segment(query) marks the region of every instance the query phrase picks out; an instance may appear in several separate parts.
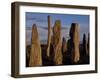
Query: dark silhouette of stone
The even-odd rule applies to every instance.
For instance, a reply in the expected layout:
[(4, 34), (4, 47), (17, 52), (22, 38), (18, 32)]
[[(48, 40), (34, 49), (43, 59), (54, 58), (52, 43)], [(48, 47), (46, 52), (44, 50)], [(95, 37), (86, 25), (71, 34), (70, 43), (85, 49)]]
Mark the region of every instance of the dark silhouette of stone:
[(54, 52), (54, 61), (55, 65), (59, 65), (62, 64), (62, 54), (61, 50), (62, 46), (61, 35), (61, 24), (60, 20), (56, 20), (53, 28), (53, 36), (52, 40), (53, 38), (52, 43), (54, 51), (53, 54)]
[(81, 60), (82, 58), (82, 63), (87, 64), (89, 64), (89, 55), (87, 46), (88, 44), (86, 39), (86, 35), (84, 34), (83, 33), (83, 38), (82, 49), (83, 47), (82, 52), (82, 56)]
[(67, 43), (64, 37), (63, 36), (62, 45), (62, 51), (64, 54), (67, 50)]
[(83, 38), (83, 55), (86, 56), (88, 52), (87, 50), (87, 46), (86, 35), (84, 33)]
[(87, 54), (89, 57), (89, 34), (88, 32), (88, 37), (87, 48)]
[(40, 44), (39, 37), (36, 24), (33, 24), (32, 29), (32, 37), (31, 46), (30, 57), (29, 66), (31, 67), (38, 66), (42, 66), (42, 57)]
[(70, 38), (68, 41), (67, 46), (68, 46), (67, 49), (66, 64), (69, 64), (78, 63), (80, 59), (79, 46), (79, 38), (80, 40), (79, 33), (80, 35), (79, 31), (79, 27), (80, 29), (79, 24), (75, 23), (72, 23), (71, 25), (70, 34), (69, 32)]
[(30, 55), (30, 51), (31, 47), (32, 46), (28, 45), (26, 47), (26, 67), (29, 67)]
[(62, 45), (62, 52), (63, 60), (63, 64), (67, 63), (66, 62), (67, 49), (67, 43), (64, 37), (63, 36)]
[(52, 44), (50, 44), (50, 52), (48, 57), (47, 54), (47, 45), (41, 45), (42, 51), (42, 62), (43, 66), (54, 66), (54, 60), (53, 62), (54, 56), (53, 51), (54, 53), (53, 49), (54, 51)]

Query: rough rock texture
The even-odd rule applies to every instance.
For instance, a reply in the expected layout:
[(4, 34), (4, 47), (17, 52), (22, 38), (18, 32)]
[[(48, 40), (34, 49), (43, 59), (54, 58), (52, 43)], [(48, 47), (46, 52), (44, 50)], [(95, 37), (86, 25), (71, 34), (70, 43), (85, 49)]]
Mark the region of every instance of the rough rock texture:
[(32, 67), (37, 66), (41, 66), (42, 64), (42, 60), (41, 49), (40, 44), (39, 37), (37, 29), (36, 24), (33, 24), (32, 29), (32, 37), (31, 46), (30, 57), (29, 66)]
[(79, 48), (79, 40), (80, 42), (79, 38), (80, 40), (79, 33), (80, 35), (79, 30), (79, 25), (77, 24), (72, 24), (72, 26), (75, 26), (75, 32), (72, 34), (74, 34), (73, 38), (74, 46), (74, 50), (73, 59), (75, 63), (79, 61), (80, 57)]
[(60, 20), (56, 20), (55, 24), (53, 28), (53, 39), (52, 37), (53, 41), (52, 39), (53, 42), (52, 43), (54, 51), (54, 61), (55, 65), (63, 64), (62, 63), (62, 54), (61, 50), (62, 46), (61, 35), (61, 24)]
[(79, 24), (75, 23), (73, 23), (71, 24), (70, 35), (70, 40), (68, 41), (69, 43), (67, 44), (71, 47), (67, 48), (69, 49), (69, 55), (70, 53), (69, 57), (71, 58), (71, 63), (77, 63), (80, 59), (79, 46), (79, 38), (80, 40), (79, 33), (80, 35), (79, 30)]
[(51, 27), (50, 16), (48, 16), (48, 36), (47, 49), (47, 55), (49, 58), (50, 54), (50, 50), (51, 38)]

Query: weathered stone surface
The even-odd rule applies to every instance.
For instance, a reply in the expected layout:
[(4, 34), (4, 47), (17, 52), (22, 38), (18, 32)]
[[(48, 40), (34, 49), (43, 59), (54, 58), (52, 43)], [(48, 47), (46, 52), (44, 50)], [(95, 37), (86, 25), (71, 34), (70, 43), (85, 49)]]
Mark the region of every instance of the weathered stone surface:
[(79, 33), (80, 35), (79, 30), (79, 24), (75, 23), (72, 23), (71, 25), (70, 34), (70, 38), (69, 43), (70, 41), (69, 46), (70, 44), (70, 50), (69, 48), (70, 52), (70, 55), (72, 56), (70, 56), (72, 61), (70, 62), (75, 63), (77, 63), (80, 59), (79, 46), (79, 38), (80, 40)]
[(51, 38), (51, 27), (50, 16), (48, 16), (48, 36), (47, 49), (47, 55), (49, 58), (50, 54), (50, 50)]
[(62, 63), (62, 54), (61, 50), (62, 46), (61, 35), (61, 24), (60, 20), (56, 20), (55, 24), (53, 28), (53, 39), (52, 37), (53, 41), (52, 39), (53, 42), (52, 43), (54, 51), (54, 61), (55, 65), (63, 64)]
[(75, 63), (79, 61), (80, 57), (79, 48), (79, 39), (80, 41), (79, 33), (80, 35), (79, 30), (79, 25), (77, 24), (72, 25), (74, 24), (71, 25), (74, 26), (75, 26), (75, 30), (73, 38), (74, 44), (74, 50), (73, 59)]
[(29, 67), (40, 66), (42, 65), (42, 60), (41, 49), (40, 44), (39, 37), (37, 29), (36, 24), (33, 24), (32, 29), (32, 36), (31, 47), (30, 56)]

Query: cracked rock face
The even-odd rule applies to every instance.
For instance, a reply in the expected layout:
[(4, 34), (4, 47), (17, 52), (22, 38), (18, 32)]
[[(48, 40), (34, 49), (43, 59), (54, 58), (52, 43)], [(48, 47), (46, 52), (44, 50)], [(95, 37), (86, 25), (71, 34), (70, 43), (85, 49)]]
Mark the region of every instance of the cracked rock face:
[(42, 66), (42, 59), (41, 50), (39, 37), (37, 29), (36, 24), (33, 24), (32, 29), (32, 37), (31, 46), (30, 57), (29, 66), (31, 67), (38, 66)]
[(62, 46), (61, 35), (61, 24), (60, 20), (56, 20), (55, 24), (53, 28), (53, 42), (52, 43), (54, 51), (54, 61), (55, 65), (59, 65), (62, 64), (62, 54), (61, 50)]

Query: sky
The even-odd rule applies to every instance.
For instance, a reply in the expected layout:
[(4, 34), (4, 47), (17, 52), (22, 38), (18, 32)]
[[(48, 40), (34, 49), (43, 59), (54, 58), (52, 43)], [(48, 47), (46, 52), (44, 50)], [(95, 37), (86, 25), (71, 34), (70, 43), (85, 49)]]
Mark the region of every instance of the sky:
[(25, 17), (26, 15), (26, 41), (29, 42), (30, 42), (31, 36), (31, 28), (33, 24), (36, 24), (37, 26), (38, 31), (39, 35), (40, 41), (44, 41), (47, 40), (47, 36), (48, 32), (47, 28), (48, 28), (47, 16), (50, 15), (51, 19), (51, 23), (52, 27), (53, 27), (56, 20), (60, 20), (61, 22), (61, 26), (62, 24), (61, 29), (62, 27), (61, 33), (62, 31), (62, 37), (64, 37), (68, 39), (69, 35), (69, 31), (72, 23), (78, 23), (80, 26), (80, 41), (82, 41), (83, 35), (85, 32), (86, 36), (88, 36), (89, 30), (89, 15), (82, 15), (68, 14), (60, 14), (56, 13), (58, 14), (48, 13), (38, 13), (30, 12), (26, 12)]

